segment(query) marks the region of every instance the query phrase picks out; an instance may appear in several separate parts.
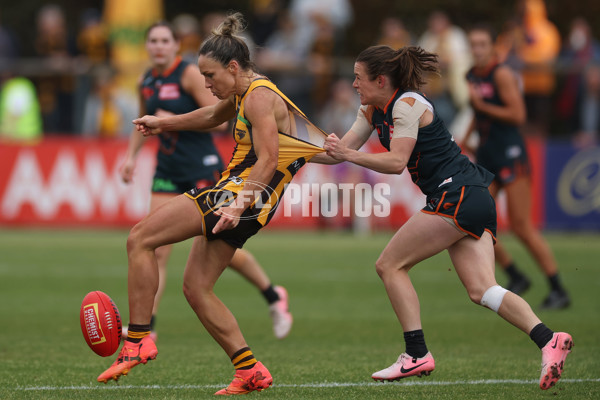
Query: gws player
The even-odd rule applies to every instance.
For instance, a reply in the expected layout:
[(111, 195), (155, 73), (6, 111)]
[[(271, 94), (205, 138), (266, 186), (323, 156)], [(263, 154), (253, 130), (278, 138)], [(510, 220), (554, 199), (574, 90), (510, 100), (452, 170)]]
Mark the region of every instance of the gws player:
[[(406, 349), (391, 366), (373, 374), (374, 380), (394, 380), (415, 375), (428, 375), (435, 367), (435, 360), (426, 345), (421, 323), (419, 300), (408, 273), (418, 263), (444, 250), (448, 251), (456, 271), (473, 303), (487, 307), (530, 336), (542, 351), (542, 370), (539, 387), (546, 389), (554, 385), (560, 377), (566, 357), (572, 346), (572, 338), (568, 333), (554, 332), (544, 325), (523, 299), (501, 287), (495, 281), (493, 248), (496, 225), (495, 203), (487, 188), (493, 178), (492, 174), (483, 168), (472, 164), (455, 143), (431, 103), (419, 92), (426, 72), (437, 72), (437, 56), (417, 47), (406, 47), (396, 50), (386, 46), (372, 46), (360, 53), (354, 65), (355, 78), (354, 83), (362, 104), (356, 122), (341, 140), (333, 133), (328, 137), (324, 146), (328, 156), (318, 155), (312, 160), (319, 162), (348, 161), (382, 173), (399, 174), (408, 170), (413, 181), (427, 197), (425, 207), (414, 215), (397, 231), (376, 262), (376, 269), (383, 282), (397, 317), (404, 331)], [(357, 151), (367, 140), (373, 130), (377, 131), (381, 143), (389, 152), (374, 154)]]

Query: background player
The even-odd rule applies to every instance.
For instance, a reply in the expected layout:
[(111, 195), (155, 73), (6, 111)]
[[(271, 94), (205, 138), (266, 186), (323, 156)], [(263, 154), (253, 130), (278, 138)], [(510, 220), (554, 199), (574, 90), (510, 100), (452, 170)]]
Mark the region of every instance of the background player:
[[(566, 357), (572, 346), (571, 335), (562, 332), (555, 333), (544, 325), (522, 298), (498, 285), (495, 280), (493, 246), (496, 227), (496, 211), (494, 201), (487, 188), (494, 177), (490, 172), (470, 162), (461, 152), (431, 103), (418, 91), (424, 84), (424, 73), (429, 72), (438, 73), (437, 56), (417, 47), (406, 47), (396, 50), (386, 46), (372, 46), (360, 53), (354, 65), (355, 80), (353, 84), (359, 95), (361, 102), (356, 121), (341, 140), (333, 133), (328, 137), (324, 147), (330, 157), (337, 161), (348, 161), (381, 173), (400, 174), (406, 169), (414, 182), (427, 197), (425, 207), (410, 218), (397, 232), (383, 251), (376, 263), (376, 269), (383, 282), (397, 317), (403, 328), (406, 348), (394, 364), (371, 375), (376, 380), (395, 380), (411, 376), (428, 375), (435, 367), (435, 360), (426, 345), (420, 317), (420, 303), (408, 273), (419, 262), (447, 249), (455, 269), (471, 300), (475, 303), (489, 308), (513, 325), (529, 335), (542, 351), (542, 372), (540, 378), (540, 387), (545, 390), (554, 385), (560, 377)], [(375, 154), (357, 151), (367, 141), (374, 128), (378, 133), (380, 142), (389, 151)], [(312, 161), (328, 162), (325, 156), (318, 155)]]
[[(215, 104), (218, 100), (205, 86), (204, 79), (197, 67), (181, 59), (178, 55), (179, 43), (171, 25), (165, 22), (158, 22), (148, 28), (146, 35), (146, 49), (151, 62), (151, 67), (142, 77), (140, 85), (140, 116), (147, 114), (165, 116), (185, 113), (206, 106)], [(153, 180), (150, 207), (150, 213), (172, 198), (192, 188), (214, 185), (224, 167), (218, 152), (208, 131), (204, 134), (186, 131), (161, 132), (155, 174)], [(288, 292), (281, 286), (273, 286), (268, 277), (252, 255), (246, 250), (238, 249), (228, 265), (238, 272), (260, 290), (268, 303), (273, 323), (273, 330), (276, 337), (281, 339), (287, 336), (292, 326), (292, 317), (288, 310)], [(151, 324), (153, 340), (157, 340), (154, 330), (155, 318), (165, 286), (167, 271), (166, 266), (173, 245), (166, 245), (156, 249), (156, 256), (159, 270), (159, 284), (154, 303)], [(121, 175), (124, 182), (129, 183), (132, 179), (138, 153), (146, 139), (135, 128), (131, 134), (126, 158), (121, 170)], [(124, 338), (128, 329), (124, 328)], [(226, 123), (220, 127), (226, 128)]]
[[(480, 140), (476, 153), (477, 162), (496, 176), (489, 189), (494, 199), (502, 188), (505, 192), (510, 227), (527, 249), (547, 277), (550, 287), (550, 292), (541, 305), (541, 309), (555, 309), (568, 307), (570, 303), (569, 296), (559, 280), (557, 264), (550, 248), (542, 235), (534, 226), (531, 219), (531, 181), (527, 154), (525, 144), (518, 127), (525, 121), (526, 115), (525, 104), (515, 75), (509, 66), (499, 63), (494, 53), (494, 41), (492, 32), (488, 27), (480, 26), (469, 31), (469, 38), (474, 65), (467, 75), (471, 102), (475, 115), (462, 142), (466, 143), (474, 128), (479, 132)], [(506, 288), (518, 294), (524, 292), (531, 283), (516, 267), (511, 257), (500, 243), (495, 244), (495, 259), (511, 278)]]

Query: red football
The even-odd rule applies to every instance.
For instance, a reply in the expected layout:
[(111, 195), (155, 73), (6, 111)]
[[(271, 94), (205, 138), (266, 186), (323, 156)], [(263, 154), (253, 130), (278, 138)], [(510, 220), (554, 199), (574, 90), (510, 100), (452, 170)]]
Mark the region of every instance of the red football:
[(115, 353), (120, 344), (122, 332), (122, 324), (119, 312), (115, 304), (108, 295), (100, 291), (94, 291), (87, 294), (84, 298), (81, 306), (80, 315), (80, 322), (83, 335), (89, 347), (97, 354), (104, 357), (110, 356)]

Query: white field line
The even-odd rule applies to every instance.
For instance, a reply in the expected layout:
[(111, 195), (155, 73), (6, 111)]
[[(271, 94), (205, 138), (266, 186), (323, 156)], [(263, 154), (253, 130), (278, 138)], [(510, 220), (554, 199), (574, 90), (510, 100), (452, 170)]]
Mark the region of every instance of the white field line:
[[(447, 381), (428, 381), (388, 382), (384, 383), (378, 382), (329, 382), (297, 384), (274, 384), (273, 387), (278, 388), (323, 388), (356, 387), (381, 386), (385, 385), (400, 386), (443, 386), (466, 385), (487, 385), (510, 384), (537, 384), (538, 380), (530, 380), (508, 379), (504, 380), (494, 379), (488, 379), (486, 380), (469, 380)], [(112, 390), (135, 389), (162, 389), (175, 390), (198, 389), (212, 389), (225, 387), (227, 384), (215, 385), (102, 385), (98, 384), (93, 386), (38, 386), (18, 387), (14, 390), (23, 391), (58, 391), (81, 390)], [(600, 378), (596, 379), (561, 379), (559, 383), (575, 383), (600, 382)]]

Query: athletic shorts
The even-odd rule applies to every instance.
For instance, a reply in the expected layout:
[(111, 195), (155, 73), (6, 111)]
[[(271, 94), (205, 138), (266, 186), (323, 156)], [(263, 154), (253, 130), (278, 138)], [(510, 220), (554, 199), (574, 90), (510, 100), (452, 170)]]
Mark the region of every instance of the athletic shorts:
[[(243, 213), (239, 222), (235, 228), (223, 231), (216, 234), (212, 232), (220, 217), (213, 213), (219, 208), (215, 206), (215, 199), (220, 198), (235, 199), (234, 193), (228, 190), (216, 189), (212, 185), (207, 187), (191, 189), (184, 193), (186, 196), (195, 201), (202, 218), (204, 236), (210, 241), (220, 239), (236, 248), (242, 248), (246, 240), (258, 232), (263, 226), (251, 215), (251, 211), (247, 210)], [(225, 207), (229, 204), (227, 202), (221, 207)]]
[(504, 147), (492, 148), (480, 149), (477, 154), (477, 163), (482, 166), (495, 175), (495, 180), (503, 186), (512, 182), (517, 178), (521, 176), (528, 176), (530, 172), (526, 149), (523, 144), (515, 143)]
[(427, 197), (427, 204), (421, 211), (428, 214), (438, 215), (451, 220), (458, 230), (478, 239), (487, 231), (491, 234), (495, 244), (496, 238), (496, 229), (497, 223), (495, 202), (487, 187), (475, 186), (464, 186), (447, 191), (437, 193)]
[(151, 193), (166, 193), (181, 194), (193, 188), (209, 186), (214, 186), (220, 177), (220, 173), (215, 169), (213, 172), (214, 178), (206, 178), (195, 180), (176, 180), (162, 173), (156, 172), (153, 178)]

